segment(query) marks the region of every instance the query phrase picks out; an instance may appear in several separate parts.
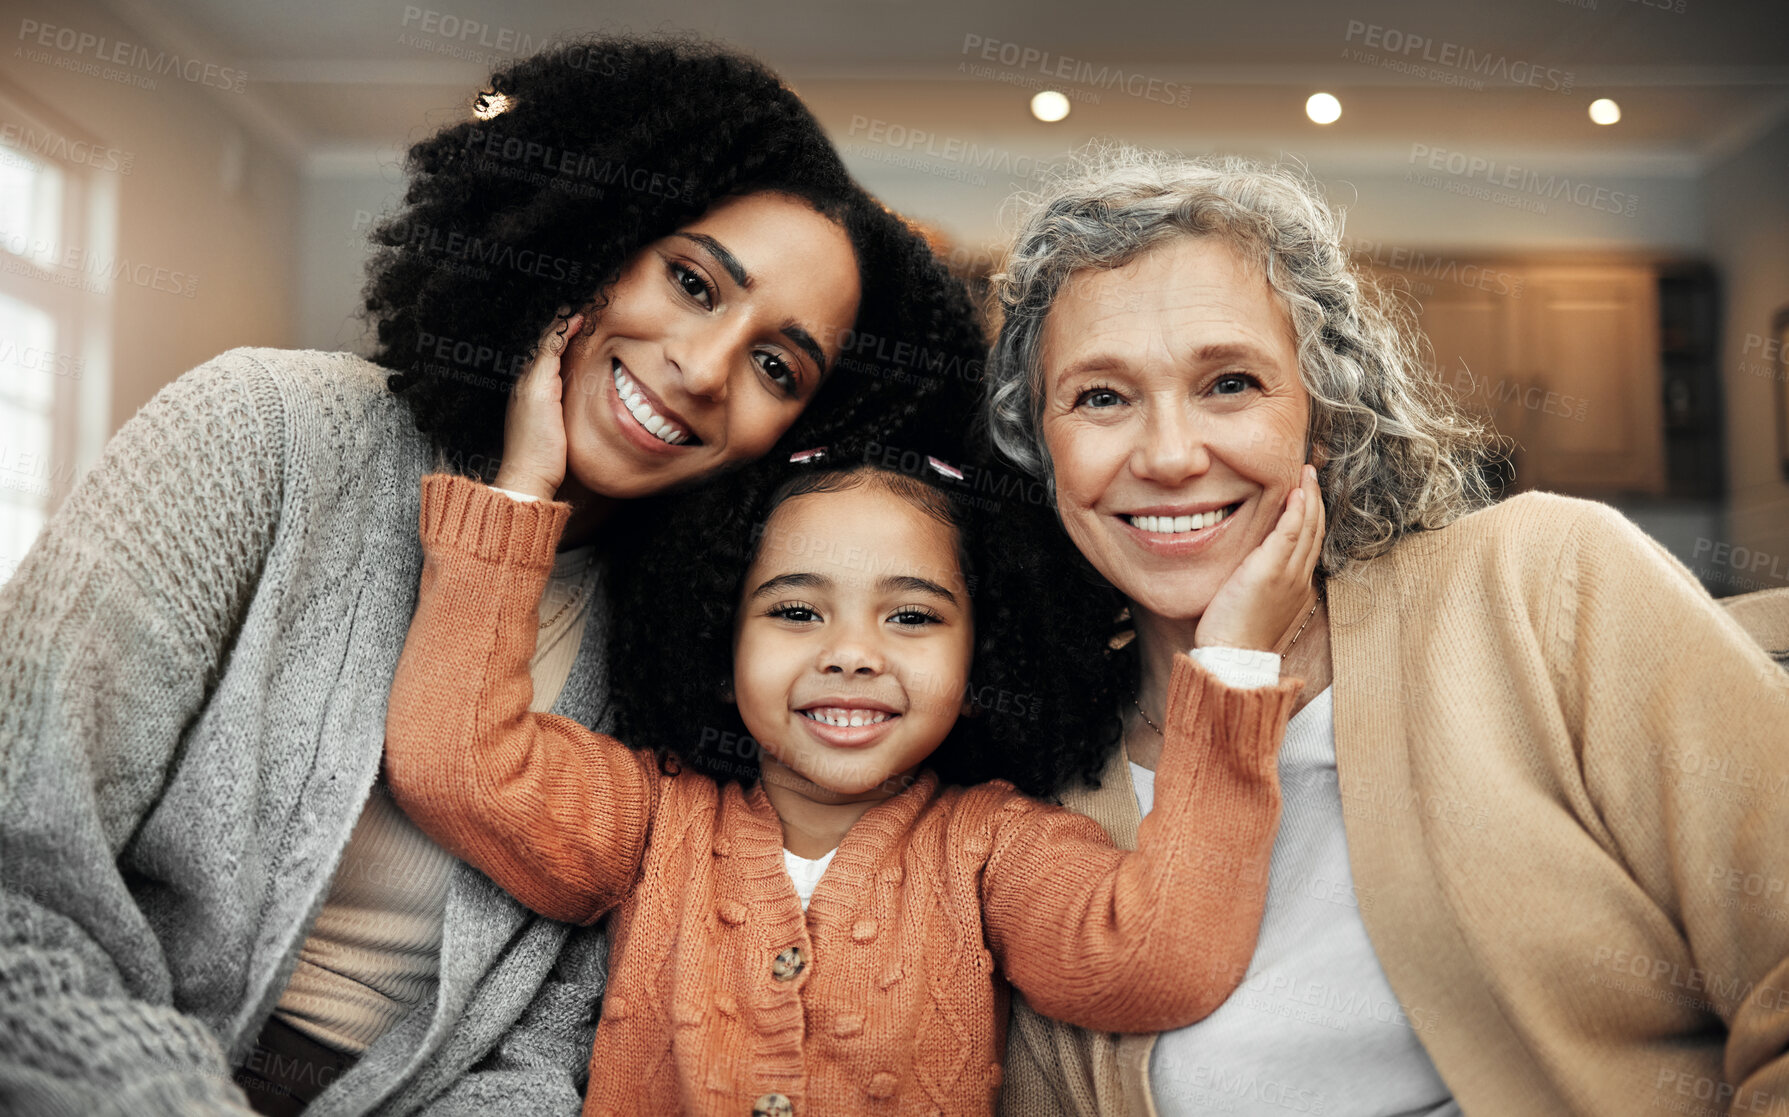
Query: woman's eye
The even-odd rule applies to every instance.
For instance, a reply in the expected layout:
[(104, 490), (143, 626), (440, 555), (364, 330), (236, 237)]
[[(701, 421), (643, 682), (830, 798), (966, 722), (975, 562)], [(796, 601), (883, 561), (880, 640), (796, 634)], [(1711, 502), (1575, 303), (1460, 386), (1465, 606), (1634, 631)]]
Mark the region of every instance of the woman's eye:
[(1085, 406), (1097, 409), (1103, 409), (1117, 406), (1122, 401), (1117, 392), (1108, 388), (1092, 388), (1083, 391), (1077, 397), (1075, 403), (1076, 408)]
[(1220, 395), (1230, 395), (1239, 394), (1259, 385), (1259, 381), (1253, 376), (1242, 373), (1231, 373), (1220, 376), (1213, 384), (1213, 391)]
[(793, 397), (799, 394), (800, 380), (798, 371), (782, 358), (774, 353), (760, 352), (754, 356), (762, 372), (774, 383), (789, 396)]
[(700, 274), (680, 262), (672, 261), (669, 266), (672, 279), (686, 295), (705, 308), (711, 308), (713, 303), (713, 290)]

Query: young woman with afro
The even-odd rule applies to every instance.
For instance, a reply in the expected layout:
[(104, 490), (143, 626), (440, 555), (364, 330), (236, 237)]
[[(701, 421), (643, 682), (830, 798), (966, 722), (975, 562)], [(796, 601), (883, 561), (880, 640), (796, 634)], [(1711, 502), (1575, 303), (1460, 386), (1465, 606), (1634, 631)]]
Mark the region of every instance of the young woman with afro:
[[(539, 708), (598, 725), (607, 706), (608, 549), (646, 546), (664, 495), (863, 432), (894, 441), (961, 424), (983, 340), (965, 294), (911, 229), (858, 188), (801, 100), (759, 63), (701, 43), (599, 39), (559, 46), (497, 72), (469, 118), (413, 146), (403, 209), (377, 228), (365, 308), (378, 333), (373, 355), (236, 349), (177, 379), (121, 429), (0, 593), (0, 1112), (134, 1114), (575, 1112), (604, 972), (599, 938), (533, 914), (429, 841), (395, 810), (379, 778), (387, 698), (424, 567), (417, 536), (419, 478), (439, 467), (496, 481), (496, 465), (557, 457), (573, 516), (540, 612), (532, 684)], [(512, 385), (543, 343), (563, 356), (564, 445), (506, 445), (503, 420)]]

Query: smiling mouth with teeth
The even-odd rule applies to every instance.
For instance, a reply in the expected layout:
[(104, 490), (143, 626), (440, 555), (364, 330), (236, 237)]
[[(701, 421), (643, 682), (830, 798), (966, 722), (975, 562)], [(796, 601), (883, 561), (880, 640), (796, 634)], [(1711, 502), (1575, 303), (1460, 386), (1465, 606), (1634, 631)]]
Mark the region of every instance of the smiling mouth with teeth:
[(883, 711), (829, 707), (818, 707), (798, 711), (803, 717), (828, 725), (838, 727), (858, 727), (877, 724), (890, 720), (898, 715)]
[(1231, 515), (1240, 507), (1240, 503), (1196, 515), (1173, 516), (1128, 515), (1123, 517), (1128, 523), (1142, 531), (1160, 534), (1181, 534), (1214, 526)]
[(612, 378), (623, 405), (641, 426), (655, 437), (670, 445), (678, 445), (695, 441), (690, 433), (655, 411), (637, 385), (622, 369), (620, 361), (612, 361)]

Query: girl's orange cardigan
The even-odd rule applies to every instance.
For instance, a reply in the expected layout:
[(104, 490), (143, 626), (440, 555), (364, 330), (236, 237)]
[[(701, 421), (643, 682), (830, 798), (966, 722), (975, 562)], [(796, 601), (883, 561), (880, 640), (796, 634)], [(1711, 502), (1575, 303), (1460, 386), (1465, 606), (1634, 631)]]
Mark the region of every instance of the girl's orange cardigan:
[(1253, 954), (1279, 806), (1274, 757), (1299, 683), (1255, 690), (1229, 689), (1183, 656), (1175, 663), (1156, 801), (1132, 853), (1117, 851), (1089, 818), (1026, 797), (1004, 782), (941, 789), (931, 772), (866, 814), (841, 844), (804, 914), (784, 866), (780, 822), (761, 788), (660, 771), (654, 758), (561, 717), (528, 712), (537, 609), (569, 506), (521, 503), (463, 478), (425, 478), (421, 519), (425, 561), (421, 598), (390, 698), (386, 767), (397, 800), (430, 835), (540, 913), (587, 924), (614, 910), (610, 981), (593, 1050), (585, 1114), (988, 1114), (1000, 1083), (1010, 980), (1039, 1011), (1092, 1029), (1156, 1032), (1203, 1018), (1235, 989)]

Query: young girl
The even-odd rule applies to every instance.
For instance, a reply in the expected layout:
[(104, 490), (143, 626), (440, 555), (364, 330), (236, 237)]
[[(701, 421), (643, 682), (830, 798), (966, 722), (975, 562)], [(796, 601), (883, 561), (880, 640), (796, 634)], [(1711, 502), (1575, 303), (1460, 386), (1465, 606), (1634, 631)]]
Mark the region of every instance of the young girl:
[[(1252, 953), (1278, 808), (1273, 757), (1299, 683), (1233, 689), (1184, 656), (1174, 674), (1156, 801), (1134, 853), (1116, 851), (1090, 819), (1028, 798), (1003, 781), (943, 787), (927, 760), (976, 734), (952, 734), (973, 687), (979, 621), (1014, 615), (1001, 586), (982, 583), (975, 610), (969, 594), (981, 548), (960, 501), (931, 480), (858, 463), (839, 450), (800, 467), (765, 501), (731, 617), (732, 678), (715, 682), (738, 712), (735, 725), (682, 726), (702, 744), (676, 754), (632, 749), (564, 718), (529, 712), (536, 610), (569, 509), (549, 500), (554, 484), (505, 467), (497, 489), (439, 474), (422, 484), (422, 596), (391, 694), (386, 763), (397, 802), (432, 836), (542, 914), (588, 924), (613, 910), (611, 979), (592, 1056), (585, 1113), (988, 1113), (998, 1090), (1009, 980), (1041, 1011), (1092, 1028), (1133, 1031), (1181, 1026), (1207, 1015), (1232, 992)], [(1210, 630), (1236, 646), (1269, 648), (1298, 617), (1321, 536), (1320, 504), (1311, 481), (1291, 496), (1279, 526), (1246, 565), (1239, 607)], [(518, 409), (557, 394), (545, 360), (539, 386), (518, 393)], [(985, 700), (966, 723), (1023, 717)]]

